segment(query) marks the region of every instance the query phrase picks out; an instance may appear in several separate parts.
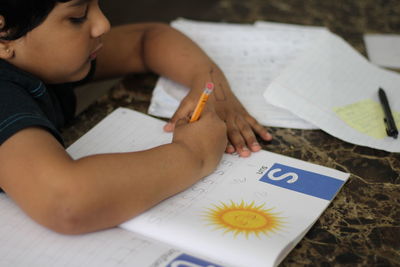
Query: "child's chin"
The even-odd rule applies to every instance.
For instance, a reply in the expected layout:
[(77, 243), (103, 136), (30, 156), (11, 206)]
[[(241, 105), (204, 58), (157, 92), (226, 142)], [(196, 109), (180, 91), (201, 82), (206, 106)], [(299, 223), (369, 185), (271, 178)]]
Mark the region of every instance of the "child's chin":
[(89, 73), (91, 68), (91, 64), (87, 64), (89, 65), (80, 71), (76, 73), (70, 78), (68, 82), (75, 82), (80, 81), (87, 77), (87, 76)]

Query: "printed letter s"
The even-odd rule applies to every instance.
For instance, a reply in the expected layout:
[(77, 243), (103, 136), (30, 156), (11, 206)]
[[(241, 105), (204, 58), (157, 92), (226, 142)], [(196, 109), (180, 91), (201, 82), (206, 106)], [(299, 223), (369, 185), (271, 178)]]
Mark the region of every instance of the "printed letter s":
[(278, 176), (274, 176), (275, 173), (283, 171), (279, 167), (268, 172), (268, 178), (275, 181), (279, 181), (289, 177), (293, 177), (291, 179), (287, 180), (287, 183), (293, 183), (297, 181), (298, 180), (298, 176), (296, 173), (292, 172), (285, 173), (282, 175)]

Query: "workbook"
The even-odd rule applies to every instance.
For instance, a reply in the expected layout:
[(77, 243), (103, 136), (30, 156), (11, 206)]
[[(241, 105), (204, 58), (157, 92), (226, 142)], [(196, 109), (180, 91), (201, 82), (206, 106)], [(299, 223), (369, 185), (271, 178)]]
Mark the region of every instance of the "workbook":
[[(266, 151), (259, 151), (246, 158), (242, 158), (235, 154), (225, 154), (213, 173), (199, 181), (188, 189), (169, 198), (142, 214), (119, 225), (132, 235), (152, 244), (159, 244), (163, 249), (154, 250), (144, 249), (137, 262), (131, 257), (131, 266), (153, 266), (190, 267), (209, 266), (256, 267), (277, 266), (302, 238), (330, 203), (348, 178), (349, 174), (325, 167)], [(125, 108), (118, 108), (67, 149), (68, 153), (75, 159), (97, 153), (140, 151), (171, 142), (173, 134), (162, 131), (165, 122), (141, 113)], [(124, 244), (124, 250), (127, 255), (129, 250)]]

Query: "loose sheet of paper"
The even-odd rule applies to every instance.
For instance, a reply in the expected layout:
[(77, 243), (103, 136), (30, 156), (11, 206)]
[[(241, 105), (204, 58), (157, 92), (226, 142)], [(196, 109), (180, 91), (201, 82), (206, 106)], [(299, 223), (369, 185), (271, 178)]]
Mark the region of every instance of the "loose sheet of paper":
[[(392, 152), (400, 152), (400, 141), (387, 136), (380, 138), (385, 132), (382, 113), (372, 115), (373, 111), (368, 108), (378, 109), (376, 105), (372, 105), (370, 101), (379, 104), (378, 91), (380, 86), (386, 91), (392, 111), (396, 114), (400, 112), (400, 75), (394, 72), (381, 69), (370, 63), (342, 39), (335, 35), (327, 32), (324, 37), (309, 50), (296, 60), (270, 84), (264, 94), (265, 98), (273, 104), (289, 110), (330, 134), (348, 142)], [(372, 131), (371, 126), (377, 127)]]
[[(294, 29), (289, 26), (276, 23), (271, 24), (262, 24), (258, 26), (221, 23), (198, 22), (181, 19), (172, 22), (173, 27), (183, 32), (198, 44), (202, 49), (206, 51), (225, 73), (233, 91), (249, 112), (261, 123), (268, 126), (288, 127), (295, 128), (311, 129), (316, 127), (285, 110), (272, 105), (264, 100), (262, 96), (265, 89), (272, 80), (289, 64), (326, 30), (320, 28), (316, 29), (301, 28), (301, 26), (294, 26)], [(173, 115), (181, 100), (187, 93), (189, 89), (171, 81), (165, 78), (161, 78), (156, 85), (148, 112), (153, 115), (169, 118)]]
[(364, 40), (368, 56), (371, 62), (375, 64), (383, 67), (394, 68), (400, 68), (400, 34), (364, 34)]
[(301, 33), (302, 37), (293, 39), (294, 44), (298, 47), (308, 46), (309, 42), (315, 41), (315, 37), (316, 35), (327, 31), (327, 28), (319, 26), (309, 25), (290, 24), (284, 23), (264, 21), (257, 21), (253, 24), (257, 27), (260, 27), (264, 29), (268, 29), (270, 31), (274, 31), (280, 34), (287, 34), (291, 35), (292, 32), (296, 34)]
[[(208, 257), (214, 264), (219, 260), (223, 266), (239, 266), (244, 267), (273, 266), (278, 264), (304, 235), (328, 205), (349, 176), (345, 173), (265, 151), (261, 151), (248, 158), (241, 158), (236, 155), (225, 154), (217, 169), (212, 173), (187, 190), (168, 199), (141, 215), (121, 225), (121, 227), (181, 249), (185, 250), (192, 254)], [(124, 151), (135, 151), (170, 142), (171, 134), (162, 131), (163, 122), (134, 111), (120, 108), (114, 112), (70, 147), (68, 151), (75, 158), (97, 153)]]

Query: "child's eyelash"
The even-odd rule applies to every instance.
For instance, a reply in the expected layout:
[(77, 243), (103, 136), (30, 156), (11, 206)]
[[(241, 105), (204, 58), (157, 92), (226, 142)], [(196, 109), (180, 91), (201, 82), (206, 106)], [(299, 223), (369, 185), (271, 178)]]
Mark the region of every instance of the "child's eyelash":
[(70, 18), (70, 21), (75, 24), (79, 24), (83, 23), (86, 19), (88, 17), (84, 16), (83, 17), (75, 18)]
[(85, 21), (86, 21), (88, 13), (88, 6), (85, 11), (85, 12), (84, 16), (80, 17), (73, 17), (69, 18), (70, 21), (75, 24), (80, 24), (84, 22)]

